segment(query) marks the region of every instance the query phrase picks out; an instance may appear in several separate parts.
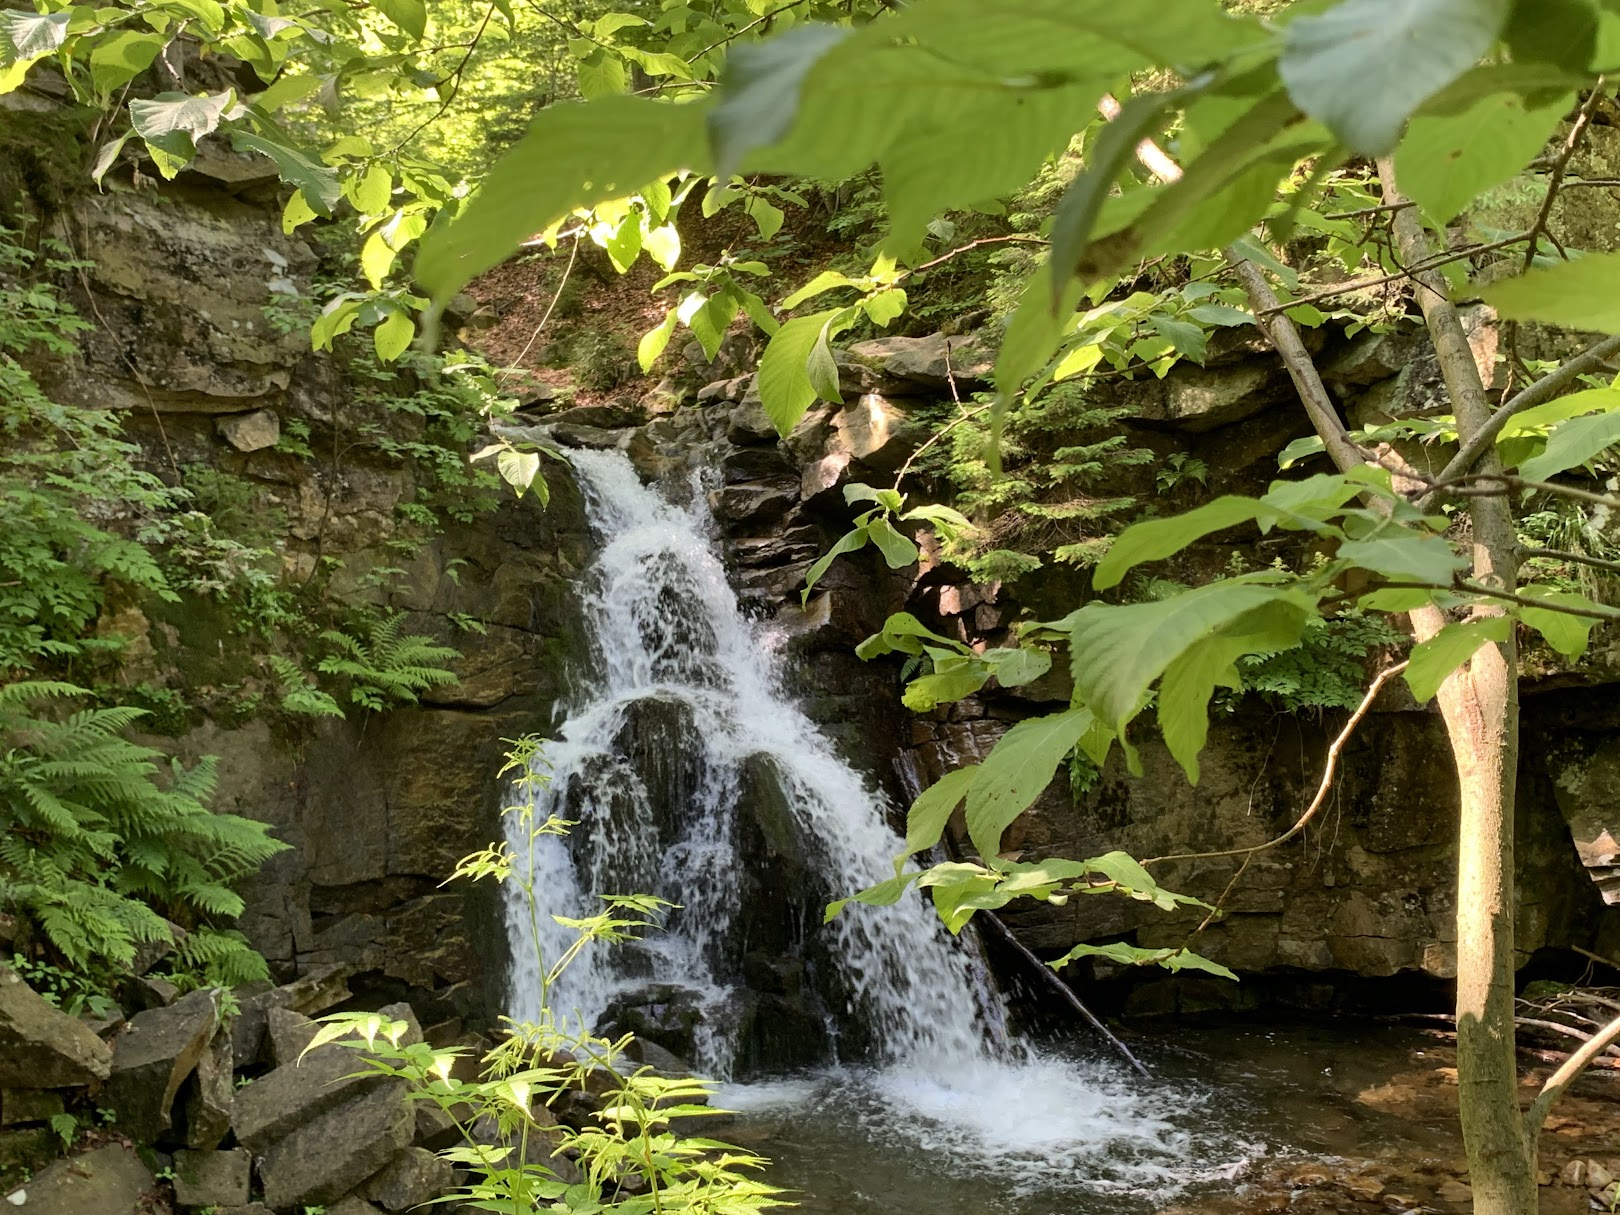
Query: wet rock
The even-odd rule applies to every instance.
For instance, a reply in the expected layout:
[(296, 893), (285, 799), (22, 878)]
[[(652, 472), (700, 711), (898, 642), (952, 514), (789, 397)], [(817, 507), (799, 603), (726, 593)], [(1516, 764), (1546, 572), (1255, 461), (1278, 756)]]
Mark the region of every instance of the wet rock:
[(389, 1079), (291, 1131), (266, 1152), (259, 1168), (266, 1204), (276, 1209), (333, 1203), (388, 1164), (413, 1138), (415, 1122), (403, 1082)]
[(49, 1088), (85, 1085), (106, 1079), (111, 1070), (111, 1051), (93, 1032), (76, 1019), (51, 1006), (8, 967), (0, 966), (0, 1088)]
[(634, 408), (624, 401), (613, 401), (600, 404), (575, 406), (550, 415), (547, 422), (584, 426), (601, 429), (617, 429), (638, 426), (646, 420), (644, 412)]
[(119, 1127), (139, 1142), (154, 1143), (171, 1126), (171, 1111), (178, 1089), (195, 1068), (218, 1027), (218, 1015), (213, 993), (207, 990), (190, 993), (166, 1008), (148, 1010), (134, 1016), (115, 1042), (112, 1067), (106, 1090), (109, 1105), (116, 1111)]
[(786, 481), (765, 481), (727, 485), (712, 497), (715, 512), (722, 520), (755, 528), (768, 527), (783, 519), (798, 503), (799, 485), (795, 479)]
[(156, 1181), (131, 1148), (118, 1144), (111, 1144), (77, 1156), (55, 1162), (31, 1180), (5, 1195), (6, 1204), (34, 1215), (139, 1215), (144, 1209), (143, 1196), (154, 1187)]
[(279, 416), (273, 411), (265, 408), (247, 413), (222, 417), (216, 421), (216, 432), (235, 449), (242, 452), (251, 452), (273, 447), (279, 442), (281, 433)]
[(182, 1150), (175, 1153), (173, 1166), (175, 1197), (180, 1206), (194, 1208), (245, 1205), (249, 1197), (251, 1158), (247, 1150), (236, 1149), (227, 1151), (207, 1150)]
[(399, 1212), (428, 1203), (450, 1191), (455, 1185), (454, 1172), (449, 1162), (422, 1147), (409, 1147), (398, 1153), (393, 1160), (363, 1186), (360, 1191), (363, 1197), (391, 1212)]
[(216, 1033), (199, 1059), (194, 1074), (182, 1090), (181, 1106), (187, 1147), (199, 1150), (216, 1148), (229, 1131), (235, 1092), (232, 1045), (228, 1032), (221, 1030)]

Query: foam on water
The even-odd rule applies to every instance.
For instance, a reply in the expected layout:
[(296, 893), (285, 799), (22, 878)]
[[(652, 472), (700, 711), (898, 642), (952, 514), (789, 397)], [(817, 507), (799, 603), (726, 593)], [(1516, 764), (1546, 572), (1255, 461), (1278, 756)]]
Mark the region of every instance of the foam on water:
[[(901, 842), (887, 824), (885, 798), (841, 760), (829, 740), (782, 691), (772, 648), (739, 611), (701, 506), (679, 507), (643, 485), (621, 453), (580, 451), (571, 454), (601, 546), (587, 582), (584, 610), (592, 647), (571, 712), (545, 753), (552, 782), (537, 812), (579, 821), (568, 840), (542, 838), (535, 853), (542, 955), (555, 960), (572, 937), (549, 917), (590, 914), (601, 891), (652, 891), (681, 907), (643, 948), (589, 948), (551, 991), (553, 1006), (586, 1028), (595, 1025), (619, 994), (651, 982), (670, 982), (697, 993), (703, 1010), (691, 1061), (705, 1074), (728, 1076), (736, 1045), (737, 967), (721, 955), (736, 913), (736, 810), (745, 764), (768, 758), (808, 852), (802, 861), (841, 892), (886, 878)], [(1016, 1187), (1158, 1188), (1189, 1179), (1188, 1156), (1203, 1151), (1194, 1094), (1138, 1083), (1114, 1066), (1038, 1056), (1001, 1035), (1002, 1011), (974, 956), (946, 934), (930, 908), (914, 892), (894, 908), (854, 906), (822, 929), (856, 1016), (874, 1045), (862, 1059), (834, 1059), (821, 1075), (729, 1087), (721, 1099), (732, 1107), (844, 1119), (869, 1140), (936, 1155), (947, 1171), (1000, 1176)], [(541, 994), (527, 910), (515, 898), (509, 907), (514, 1015), (532, 1019)], [(627, 727), (651, 713), (680, 722), (681, 754), (627, 754)], [(676, 788), (682, 802), (672, 812), (659, 801)]]

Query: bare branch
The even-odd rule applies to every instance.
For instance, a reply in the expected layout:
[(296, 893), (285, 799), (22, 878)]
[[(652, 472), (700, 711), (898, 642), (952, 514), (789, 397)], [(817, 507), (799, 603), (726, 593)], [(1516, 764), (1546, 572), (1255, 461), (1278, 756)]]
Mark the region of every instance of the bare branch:
[(1316, 793), (1304, 812), (1286, 832), (1262, 844), (1243, 848), (1208, 852), (1173, 854), (1147, 859), (1140, 862), (1144, 866), (1174, 861), (1210, 859), (1237, 856), (1248, 856), (1283, 844), (1303, 831), (1319, 811), (1332, 787), (1339, 759), (1349, 740), (1370, 709), (1387, 682), (1407, 668), (1408, 663), (1403, 661), (1381, 670), (1371, 683), (1365, 695), (1327, 751), (1323, 774)]
[(1522, 558), (1544, 558), (1571, 562), (1615, 573), (1620, 573), (1620, 562), (1604, 560), (1577, 553), (1556, 549), (1521, 547), (1519, 551)]
[(1575, 1081), (1583, 1070), (1611, 1044), (1620, 1038), (1620, 1017), (1616, 1017), (1572, 1054), (1545, 1082), (1541, 1090), (1524, 1114), (1525, 1130), (1533, 1139), (1539, 1132), (1553, 1105)]
[[(1521, 273), (1529, 270), (1533, 264), (1541, 235), (1545, 234), (1558, 245), (1547, 226), (1551, 211), (1559, 194), (1568, 165), (1590, 123), (1596, 107), (1603, 97), (1603, 79), (1600, 75), (1577, 115), (1551, 166), (1548, 187), (1530, 231), (1530, 237), (1521, 268)], [(1567, 254), (1559, 244), (1559, 251), (1567, 258)]]

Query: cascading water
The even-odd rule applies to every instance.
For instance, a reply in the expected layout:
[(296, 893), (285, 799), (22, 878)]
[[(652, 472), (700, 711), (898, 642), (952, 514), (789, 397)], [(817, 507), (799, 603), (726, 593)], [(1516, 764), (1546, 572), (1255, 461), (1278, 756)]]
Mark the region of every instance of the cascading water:
[[(934, 1168), (992, 1171), (1018, 1184), (1161, 1187), (1196, 1146), (1196, 1095), (1186, 1090), (1148, 1101), (1111, 1066), (1041, 1059), (999, 1036), (999, 1007), (972, 955), (951, 939), (915, 892), (891, 909), (853, 905), (829, 924), (819, 922), (825, 901), (886, 878), (901, 842), (885, 823), (883, 797), (839, 758), (830, 742), (781, 691), (771, 647), (739, 611), (700, 505), (682, 508), (645, 486), (621, 453), (580, 451), (571, 456), (601, 546), (584, 595), (591, 654), (583, 656), (576, 704), (542, 759), (551, 781), (536, 812), (576, 822), (568, 838), (543, 837), (535, 855), (542, 955), (553, 961), (573, 938), (549, 917), (593, 914), (599, 893), (655, 893), (676, 905), (663, 929), (632, 945), (589, 947), (550, 992), (554, 1014), (586, 1028), (636, 1029), (685, 1054), (703, 1074), (754, 1079), (725, 1093), (733, 1108), (823, 1110), (860, 1125), (868, 1143), (896, 1132), (950, 1160)], [(515, 900), (509, 909), (514, 1015), (533, 1018), (541, 990), (527, 910)], [(799, 1079), (758, 1082), (794, 1069)]]

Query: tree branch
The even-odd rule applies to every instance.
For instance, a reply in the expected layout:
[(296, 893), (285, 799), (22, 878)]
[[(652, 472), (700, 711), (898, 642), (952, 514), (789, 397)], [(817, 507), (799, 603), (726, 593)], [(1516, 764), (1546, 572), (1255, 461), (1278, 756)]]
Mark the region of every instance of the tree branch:
[(1578, 1049), (1545, 1081), (1541, 1090), (1524, 1114), (1525, 1129), (1532, 1139), (1538, 1134), (1553, 1105), (1568, 1089), (1586, 1067), (1620, 1037), (1620, 1017), (1616, 1017), (1595, 1034)]
[(1571, 562), (1615, 573), (1620, 573), (1620, 562), (1604, 560), (1568, 551), (1544, 548), (1520, 547), (1519, 552), (1521, 557), (1530, 558), (1541, 558)]
[[(1443, 482), (1456, 479), (1468, 472), (1513, 416), (1551, 399), (1580, 376), (1601, 366), (1620, 352), (1620, 335), (1604, 339), (1522, 390), (1496, 409), (1487, 420), (1469, 439), (1443, 469), (1438, 479)], [(1431, 498), (1426, 497), (1419, 505), (1424, 508)]]
[(1147, 859), (1140, 862), (1144, 866), (1174, 861), (1211, 859), (1235, 856), (1248, 856), (1277, 846), (1297, 836), (1318, 813), (1333, 785), (1338, 761), (1349, 739), (1370, 710), (1378, 695), (1388, 681), (1405, 670), (1409, 663), (1402, 661), (1379, 672), (1370, 685), (1365, 695), (1327, 751), (1322, 779), (1315, 795), (1305, 811), (1286, 832), (1262, 844), (1243, 848), (1208, 852), (1173, 854)]
[[(1551, 166), (1548, 187), (1530, 231), (1530, 237), (1521, 268), (1522, 274), (1533, 266), (1541, 234), (1545, 234), (1558, 245), (1547, 226), (1551, 211), (1559, 194), (1568, 165), (1588, 126), (1597, 105), (1602, 98), (1604, 81), (1601, 75), (1596, 81), (1585, 103), (1579, 111), (1565, 140)], [(1568, 258), (1560, 244), (1558, 250)]]

